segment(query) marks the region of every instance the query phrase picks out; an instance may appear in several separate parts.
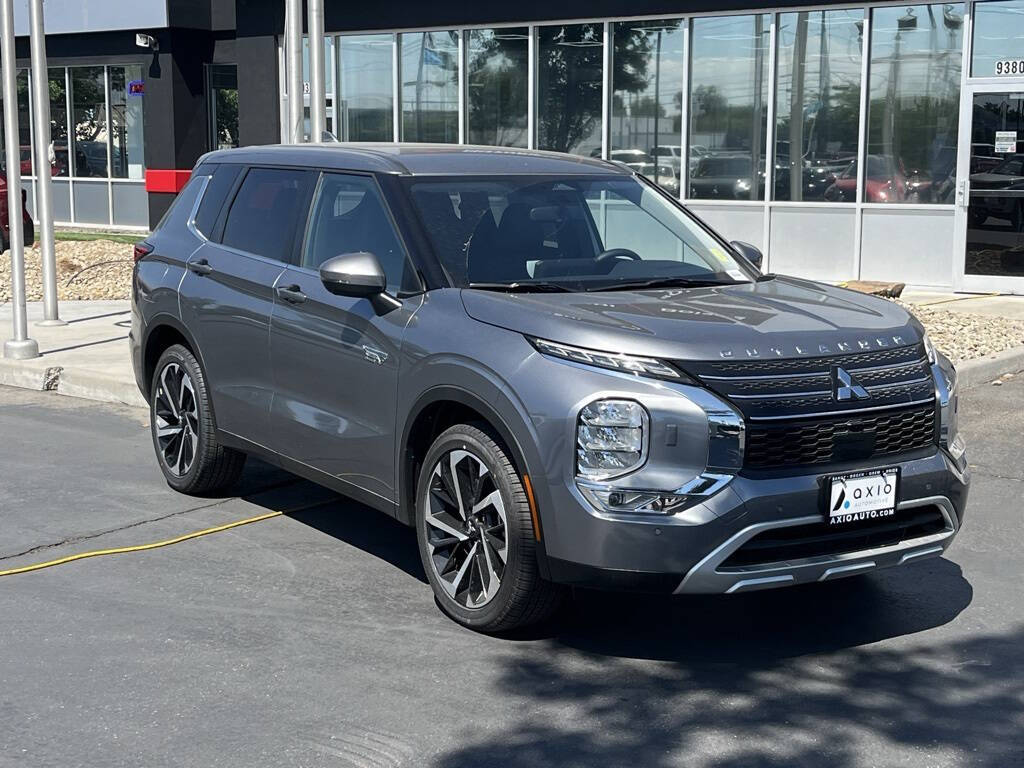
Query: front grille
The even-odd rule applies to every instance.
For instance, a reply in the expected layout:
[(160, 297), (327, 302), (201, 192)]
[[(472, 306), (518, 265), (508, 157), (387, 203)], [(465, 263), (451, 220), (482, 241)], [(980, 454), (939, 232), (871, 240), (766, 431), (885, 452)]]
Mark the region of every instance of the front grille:
[(935, 408), (933, 404), (883, 413), (752, 424), (748, 427), (745, 457), (745, 465), (753, 470), (798, 465), (803, 466), (870, 459), (877, 457), (891, 456), (924, 448), (935, 441)]
[[(801, 467), (893, 456), (926, 448), (936, 442), (936, 413), (934, 384), (923, 345), (915, 345), (819, 357), (681, 362), (680, 367), (697, 377), (705, 386), (735, 405), (744, 416), (747, 425), (745, 468), (762, 470)], [(837, 400), (833, 391), (833, 368), (839, 366), (867, 391), (868, 398)]]
[(860, 527), (838, 530), (832, 530), (822, 523), (771, 529), (754, 536), (733, 553), (719, 566), (719, 571), (821, 556), (829, 556), (887, 546), (941, 532), (947, 528), (947, 522), (938, 507), (929, 506), (896, 512), (895, 516), (883, 523), (874, 522)]

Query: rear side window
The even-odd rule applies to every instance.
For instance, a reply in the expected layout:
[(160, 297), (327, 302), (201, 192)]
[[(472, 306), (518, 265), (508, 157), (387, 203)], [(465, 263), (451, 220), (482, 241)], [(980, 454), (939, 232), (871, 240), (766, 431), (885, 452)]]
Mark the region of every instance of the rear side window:
[(292, 254), (295, 234), (299, 220), (304, 218), (310, 171), (291, 169), (252, 168), (248, 171), (231, 205), (225, 224), (222, 240), (222, 244), (247, 252), (284, 262), (289, 261)]
[(210, 238), (219, 215), (225, 201), (232, 188), (240, 170), (240, 166), (230, 165), (220, 165), (213, 173), (204, 194), (195, 218), (195, 226), (205, 237)]
[(205, 178), (199, 175), (192, 175), (187, 183), (178, 194), (153, 231), (158, 232), (165, 228), (173, 230), (185, 227), (194, 205)]

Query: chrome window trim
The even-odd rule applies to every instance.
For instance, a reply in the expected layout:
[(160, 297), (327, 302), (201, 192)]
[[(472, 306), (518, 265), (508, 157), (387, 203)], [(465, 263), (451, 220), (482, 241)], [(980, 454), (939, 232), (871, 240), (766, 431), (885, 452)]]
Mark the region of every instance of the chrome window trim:
[(198, 192), (185, 225), (190, 232), (204, 243), (209, 242), (209, 238), (204, 235), (196, 226), (195, 221), (200, 206), (208, 186), (212, 178), (212, 174), (201, 176), (201, 187)]

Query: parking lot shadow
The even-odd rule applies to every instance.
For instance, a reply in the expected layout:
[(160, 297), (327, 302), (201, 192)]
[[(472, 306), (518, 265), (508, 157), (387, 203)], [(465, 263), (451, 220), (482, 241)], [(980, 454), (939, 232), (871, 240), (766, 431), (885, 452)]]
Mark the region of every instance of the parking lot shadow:
[[(732, 597), (665, 598), (578, 594), (574, 611), (552, 635), (525, 653), (511, 643), (494, 694), (509, 697), (516, 716), (501, 733), (455, 748), (436, 763), (447, 768), (503, 765), (660, 768), (677, 765), (734, 768), (741, 766), (853, 766), (898, 763), (896, 755), (914, 765), (972, 765), (993, 768), (1024, 764), (1020, 735), (1024, 726), (1024, 625), (1005, 635), (984, 635), (953, 642), (918, 641), (910, 635), (948, 623), (970, 603), (973, 591), (958, 567), (945, 559), (901, 570), (834, 584)], [(873, 751), (886, 744), (881, 763)]]

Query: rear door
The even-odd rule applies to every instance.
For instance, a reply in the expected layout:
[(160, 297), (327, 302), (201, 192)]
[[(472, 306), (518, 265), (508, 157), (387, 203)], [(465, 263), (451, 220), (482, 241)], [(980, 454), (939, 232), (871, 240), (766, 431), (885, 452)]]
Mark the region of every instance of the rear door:
[(182, 319), (195, 337), (201, 352), (218, 428), (260, 445), (274, 448), (268, 425), (273, 388), (269, 354), (269, 330), (276, 283), (296, 249), (296, 237), (301, 235), (315, 173), (305, 169), (255, 167), (235, 170), (235, 178), (211, 179), (209, 192), (220, 183), (231, 188), (218, 212), (200, 209), (194, 226), (207, 240), (190, 258), (180, 292)]
[[(396, 404), (400, 346), (405, 328), (423, 296), (410, 294), (419, 288), (418, 280), (373, 176), (324, 172), (317, 187), (303, 249), (295, 265), (288, 268), (277, 282), (278, 294), (271, 329), (271, 353), (276, 389), (270, 421), (286, 457), (314, 468), (389, 502), (395, 500), (395, 454)], [(388, 292), (403, 297), (399, 307), (378, 315), (369, 299), (332, 295), (322, 284), (318, 271), (321, 263), (339, 254), (364, 250), (376, 254), (388, 278)]]

